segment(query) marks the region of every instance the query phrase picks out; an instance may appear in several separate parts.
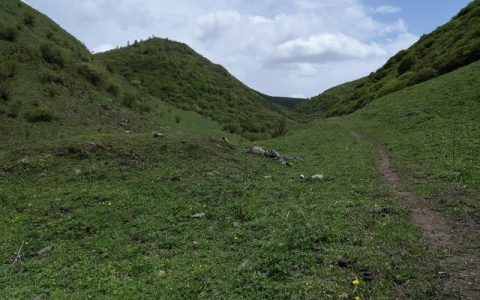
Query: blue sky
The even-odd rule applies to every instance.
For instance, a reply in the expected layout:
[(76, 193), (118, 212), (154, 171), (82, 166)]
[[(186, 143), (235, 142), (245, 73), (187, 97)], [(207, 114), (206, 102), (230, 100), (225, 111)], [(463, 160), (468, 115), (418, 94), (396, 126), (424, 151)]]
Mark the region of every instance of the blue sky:
[(377, 7), (383, 5), (389, 5), (398, 7), (402, 9), (399, 14), (409, 25), (410, 32), (411, 32), (417, 35), (421, 35), (432, 31), (439, 26), (447, 22), (458, 12), (470, 2), (470, 0), (399, 0), (392, 0), (388, 1), (380, 0), (367, 0), (363, 2), (368, 6)]
[(80, 1), (62, 0), (24, 0), (47, 15), (83, 42), (92, 52), (99, 52), (126, 45), (128, 41), (144, 39), (153, 35), (186, 43), (198, 52), (214, 62), (223, 65), (235, 76), (254, 89), (272, 95), (307, 97), (313, 96), (330, 87), (365, 76), (382, 66), (391, 56), (415, 43), (422, 34), (427, 33), (448, 22), (469, 0), (401, 0), (204, 0), (200, 1), (186, 0), (84, 0)]

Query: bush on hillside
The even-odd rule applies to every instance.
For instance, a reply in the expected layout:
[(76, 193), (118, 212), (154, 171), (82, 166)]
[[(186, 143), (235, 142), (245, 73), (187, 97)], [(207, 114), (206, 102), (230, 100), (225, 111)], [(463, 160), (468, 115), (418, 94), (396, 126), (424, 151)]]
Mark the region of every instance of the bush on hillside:
[(400, 75), (401, 75), (412, 69), (415, 64), (416, 64), (417, 60), (415, 56), (411, 54), (405, 56), (398, 66), (398, 71)]
[(0, 62), (0, 81), (3, 81), (14, 78), (16, 76), (17, 72), (17, 65), (13, 62)]
[(0, 39), (11, 42), (13, 42), (17, 40), (19, 33), (17, 29), (13, 27), (7, 26), (2, 25), (4, 24), (0, 24)]
[(24, 24), (30, 27), (33, 27), (35, 24), (35, 15), (33, 13), (29, 12), (27, 13), (25, 13), (24, 16), (23, 20)]
[(0, 99), (4, 101), (7, 101), (11, 99), (11, 91), (9, 86), (5, 83), (1, 83), (0, 86)]
[(408, 83), (409, 85), (413, 85), (432, 79), (438, 76), (439, 72), (432, 67), (426, 67), (417, 72), (409, 79)]
[(50, 64), (56, 65), (62, 68), (65, 67), (66, 61), (65, 55), (61, 49), (50, 43), (46, 43), (41, 45), (40, 49), (41, 53), (41, 55), (44, 61)]
[(106, 75), (100, 69), (93, 65), (88, 63), (82, 63), (80, 64), (79, 64), (77, 69), (79, 74), (83, 77), (93, 85), (98, 87), (102, 85), (106, 80)]
[(25, 112), (25, 119), (29, 122), (33, 123), (44, 122), (51, 122), (55, 120), (56, 119), (53, 113), (49, 108), (43, 107), (35, 107)]

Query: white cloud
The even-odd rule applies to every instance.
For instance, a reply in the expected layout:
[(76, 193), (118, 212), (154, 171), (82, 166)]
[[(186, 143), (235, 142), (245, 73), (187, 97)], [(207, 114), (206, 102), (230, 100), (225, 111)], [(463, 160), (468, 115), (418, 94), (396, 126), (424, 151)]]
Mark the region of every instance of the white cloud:
[(400, 7), (388, 5), (383, 5), (372, 9), (372, 10), (374, 13), (383, 14), (393, 14), (401, 12), (402, 10)]
[(115, 48), (115, 46), (108, 44), (103, 44), (93, 49), (92, 52), (95, 53), (105, 52), (111, 50)]
[(138, 0), (86, 0), (80, 1), (58, 0), (27, 0), (32, 5), (48, 15), (85, 43), (92, 51), (101, 52), (137, 39), (143, 39), (153, 35), (184, 42), (214, 62), (224, 65), (231, 73), (254, 89), (274, 95), (286, 95), (299, 94), (312, 96), (331, 86), (366, 75), (380, 66), (392, 55), (414, 42), (418, 38), (410, 33), (404, 19), (388, 16), (389, 22), (377, 19), (379, 14), (399, 12), (398, 8), (389, 6), (369, 7), (360, 0), (205, 0), (201, 1), (179, 0), (143, 0), (140, 5)]

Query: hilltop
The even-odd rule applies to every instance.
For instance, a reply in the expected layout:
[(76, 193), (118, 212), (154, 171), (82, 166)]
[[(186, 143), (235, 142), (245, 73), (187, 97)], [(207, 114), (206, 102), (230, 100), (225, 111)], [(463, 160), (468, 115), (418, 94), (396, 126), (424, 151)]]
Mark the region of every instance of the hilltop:
[(434, 78), (467, 65), (480, 59), (480, 0), (475, 0), (462, 10), (449, 22), (429, 34), (422, 36), (418, 42), (408, 49), (400, 52), (394, 56), (381, 68), (362, 80), (353, 82), (349, 88), (351, 92), (332, 98), (330, 91), (322, 94), (303, 104), (299, 110), (304, 112), (315, 111), (327, 116), (331, 116), (349, 114), (361, 108), (375, 99)]
[(209, 117), (223, 125), (224, 129), (232, 133), (242, 134), (253, 139), (264, 138), (283, 134), (286, 121), (283, 110), (260, 94), (246, 86), (231, 75), (222, 66), (214, 64), (184, 44), (166, 39), (152, 38), (146, 41), (136, 42), (133, 45), (94, 55), (111, 71), (122, 76), (126, 81), (140, 90), (154, 97), (183, 109), (196, 112), (202, 115)]

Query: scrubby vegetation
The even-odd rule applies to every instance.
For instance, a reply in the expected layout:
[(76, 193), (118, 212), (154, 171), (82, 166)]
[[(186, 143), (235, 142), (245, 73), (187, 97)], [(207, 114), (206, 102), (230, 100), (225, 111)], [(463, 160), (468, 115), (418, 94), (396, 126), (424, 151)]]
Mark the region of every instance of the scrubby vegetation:
[(283, 117), (284, 112), (264, 96), (250, 89), (233, 77), (222, 67), (212, 63), (191, 49), (187, 45), (164, 39), (152, 38), (146, 41), (137, 42), (130, 46), (103, 53), (97, 54), (96, 58), (106, 65), (109, 69), (122, 76), (128, 82), (143, 92), (170, 103), (182, 109), (193, 111), (211, 118), (224, 125), (224, 128), (233, 133), (242, 134), (252, 139), (266, 138), (278, 133), (280, 128), (275, 127)]
[[(0, 1), (0, 23), (15, 29), (14, 38), (0, 30), (0, 298), (15, 299), (71, 298), (266, 299), (437, 299), (460, 298), (444, 280), (451, 282), (466, 252), (452, 253), (456, 245), (441, 245), (441, 251), (431, 248), (410, 218), (412, 207), (380, 177), (375, 147), (382, 147), (391, 157), (405, 188), (422, 197), (462, 231), (458, 238), (478, 257), (478, 227), (480, 191), (480, 129), (479, 125), (480, 61), (446, 74), (434, 64), (425, 64), (426, 58), (410, 50), (392, 59), (383, 69), (367, 77), (329, 90), (315, 100), (295, 108), (303, 129), (289, 127), (293, 122), (264, 96), (248, 88), (183, 44), (154, 39), (93, 57), (80, 42), (19, 0)], [(368, 86), (378, 99), (350, 116), (313, 120), (309, 110), (316, 109), (319, 117), (350, 111), (350, 101), (359, 90)], [(289, 156), (294, 165), (288, 167), (266, 157), (251, 155), (244, 150), (259, 145)], [(457, 26), (476, 17), (476, 1), (456, 17)], [(467, 270), (478, 262), (464, 259), (460, 275), (470, 280)], [(443, 35), (439, 34), (431, 41), (432, 53), (442, 46)], [(429, 80), (394, 93), (398, 87)], [(366, 136), (364, 141), (355, 137), (355, 131)], [(250, 140), (267, 137), (276, 138), (254, 142)], [(369, 87), (374, 79), (382, 86)]]
[(375, 99), (392, 93), (413, 85), (423, 82), (465, 66), (480, 59), (480, 0), (473, 1), (448, 23), (429, 34), (422, 36), (420, 40), (409, 49), (400, 52), (389, 60), (384, 66), (354, 86), (350, 94), (343, 95), (338, 99), (332, 99), (331, 95), (323, 94), (316, 97), (304, 104), (300, 110), (304, 112), (313, 111), (328, 116), (342, 115), (352, 113)]

